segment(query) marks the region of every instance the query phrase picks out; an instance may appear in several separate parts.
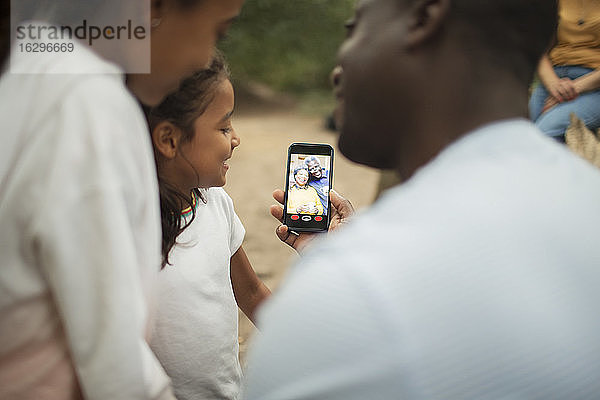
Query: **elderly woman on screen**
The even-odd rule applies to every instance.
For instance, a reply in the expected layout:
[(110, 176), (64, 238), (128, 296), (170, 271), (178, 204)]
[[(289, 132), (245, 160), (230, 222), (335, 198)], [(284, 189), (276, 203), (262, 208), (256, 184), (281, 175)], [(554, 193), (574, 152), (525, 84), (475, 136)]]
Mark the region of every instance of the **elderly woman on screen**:
[(289, 190), (287, 206), (288, 212), (294, 212), (299, 214), (322, 215), (324, 210), (318, 195), (315, 189), (308, 185), (309, 175), (309, 171), (304, 165), (295, 169), (293, 173), (294, 181)]

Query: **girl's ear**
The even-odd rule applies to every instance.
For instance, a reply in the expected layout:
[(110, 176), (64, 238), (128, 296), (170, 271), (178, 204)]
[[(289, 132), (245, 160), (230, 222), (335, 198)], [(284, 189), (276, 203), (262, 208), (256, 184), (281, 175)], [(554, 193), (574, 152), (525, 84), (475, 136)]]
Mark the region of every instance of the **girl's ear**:
[(153, 146), (158, 153), (168, 159), (176, 158), (178, 146), (182, 135), (182, 131), (170, 122), (166, 121), (162, 121), (152, 130), (152, 140)]

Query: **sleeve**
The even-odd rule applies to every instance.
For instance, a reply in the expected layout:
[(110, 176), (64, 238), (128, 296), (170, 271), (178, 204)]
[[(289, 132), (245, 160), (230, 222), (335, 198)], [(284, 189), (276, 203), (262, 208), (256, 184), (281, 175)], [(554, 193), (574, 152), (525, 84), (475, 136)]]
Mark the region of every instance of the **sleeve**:
[(93, 84), (83, 85), (62, 100), (57, 113), (48, 118), (46, 128), (59, 131), (53, 160), (47, 171), (48, 178), (44, 186), (45, 202), (40, 205), (37, 218), (32, 228), (34, 239), (38, 244), (39, 266), (47, 281), (63, 325), (80, 385), (86, 399), (97, 400), (114, 399), (174, 399), (168, 378), (146, 342), (152, 271), (158, 272), (158, 217), (155, 212), (156, 183), (146, 178), (155, 172), (146, 170), (152, 166), (144, 156), (150, 150), (139, 142), (141, 125), (136, 117), (139, 111), (122, 86), (115, 87), (101, 80)]
[(381, 316), (381, 310), (376, 306), (377, 302), (367, 298), (361, 291), (361, 281), (348, 274), (340, 256), (337, 263), (330, 257), (325, 257), (321, 254), (302, 261), (294, 269), (286, 282), (259, 313), (258, 326), (260, 331), (250, 349), (244, 398), (248, 400), (282, 400), (286, 399), (305, 400), (311, 399), (352, 400), (405, 398), (398, 382), (399, 357), (395, 357), (391, 331)]
[(235, 211), (233, 201), (230, 196), (226, 193), (224, 189), (220, 188), (217, 190), (220, 190), (225, 199), (226, 205), (226, 211), (227, 215), (230, 225), (230, 242), (229, 240), (230, 255), (233, 256), (241, 246), (243, 242), (245, 235), (245, 229), (240, 219)]

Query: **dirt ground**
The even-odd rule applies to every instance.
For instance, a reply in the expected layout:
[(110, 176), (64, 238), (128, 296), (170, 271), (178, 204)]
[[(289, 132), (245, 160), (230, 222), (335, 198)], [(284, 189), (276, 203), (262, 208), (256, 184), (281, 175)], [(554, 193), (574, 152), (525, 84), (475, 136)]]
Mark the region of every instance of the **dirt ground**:
[[(233, 199), (236, 210), (246, 229), (246, 235), (243, 246), (259, 276), (272, 291), (276, 290), (287, 269), (298, 257), (293, 250), (279, 241), (274, 232), (279, 223), (269, 213), (269, 206), (275, 203), (271, 194), (274, 189), (283, 187), (285, 176), (285, 165), (287, 148), (291, 142), (311, 142), (331, 144), (336, 151), (334, 162), (334, 189), (352, 201), (356, 209), (360, 209), (372, 203), (376, 193), (379, 175), (375, 170), (357, 165), (350, 162), (337, 152), (337, 134), (324, 129), (323, 116), (308, 116), (300, 113), (292, 108), (241, 112), (234, 119), (234, 126), (241, 139), (241, 144), (236, 150), (229, 163), (228, 180), (225, 189)], [(244, 362), (248, 344), (255, 328), (249, 320), (240, 312), (240, 359)]]

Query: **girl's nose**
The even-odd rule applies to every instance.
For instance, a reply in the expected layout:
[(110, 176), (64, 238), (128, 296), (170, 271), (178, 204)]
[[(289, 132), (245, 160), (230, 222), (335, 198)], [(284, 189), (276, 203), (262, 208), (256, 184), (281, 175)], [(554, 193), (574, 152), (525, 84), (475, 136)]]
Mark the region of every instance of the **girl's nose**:
[(231, 141), (232, 148), (235, 148), (240, 145), (241, 140), (239, 136), (237, 134), (234, 128), (232, 136)]

